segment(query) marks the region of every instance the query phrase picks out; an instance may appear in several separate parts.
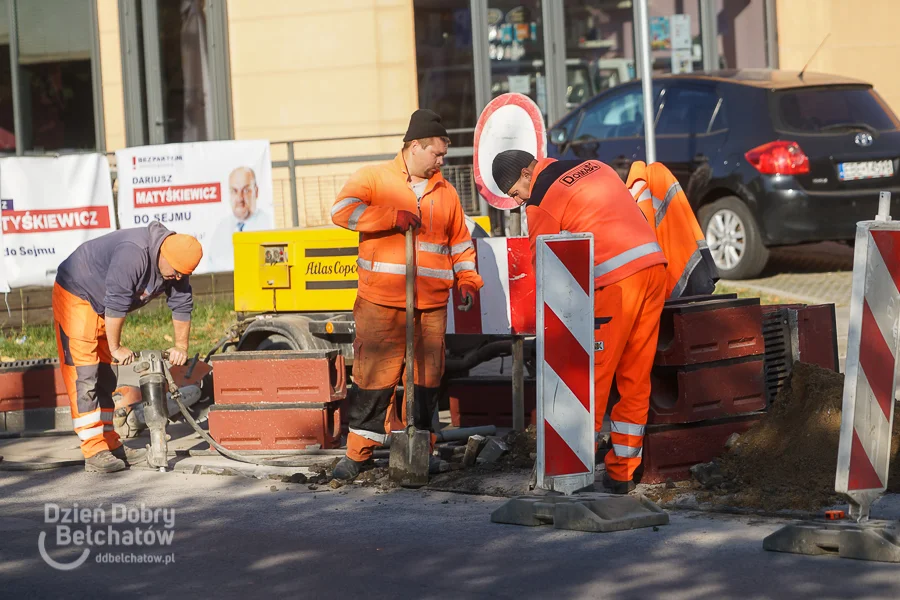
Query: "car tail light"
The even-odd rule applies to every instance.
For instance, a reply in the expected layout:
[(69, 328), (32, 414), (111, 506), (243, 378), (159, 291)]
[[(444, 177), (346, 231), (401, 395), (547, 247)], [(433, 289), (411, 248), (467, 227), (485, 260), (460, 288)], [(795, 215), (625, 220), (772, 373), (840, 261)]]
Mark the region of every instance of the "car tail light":
[(809, 159), (796, 142), (779, 140), (756, 147), (745, 154), (745, 158), (761, 173), (771, 175), (797, 175), (809, 173)]

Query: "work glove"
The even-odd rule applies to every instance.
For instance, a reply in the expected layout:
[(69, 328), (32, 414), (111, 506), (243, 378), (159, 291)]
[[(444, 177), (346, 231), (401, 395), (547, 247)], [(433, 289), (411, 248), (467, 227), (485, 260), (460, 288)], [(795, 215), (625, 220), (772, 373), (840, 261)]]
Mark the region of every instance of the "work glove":
[(459, 287), (460, 296), (462, 297), (463, 303), (456, 308), (463, 312), (467, 312), (474, 306), (474, 296), (476, 289), (471, 284), (464, 284)]
[(395, 227), (402, 232), (405, 232), (410, 229), (415, 229), (421, 226), (421, 220), (419, 216), (411, 212), (403, 210), (398, 210), (396, 218)]

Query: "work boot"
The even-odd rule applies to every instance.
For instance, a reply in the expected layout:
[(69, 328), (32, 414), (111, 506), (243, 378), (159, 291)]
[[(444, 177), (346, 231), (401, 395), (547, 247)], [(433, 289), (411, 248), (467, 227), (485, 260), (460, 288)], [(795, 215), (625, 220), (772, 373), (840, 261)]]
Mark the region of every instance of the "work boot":
[(375, 465), (371, 459), (366, 461), (359, 462), (351, 459), (345, 455), (332, 470), (332, 478), (348, 481), (353, 481), (362, 472), (370, 469)]
[(607, 491), (614, 494), (623, 495), (627, 494), (635, 489), (636, 486), (632, 480), (626, 481), (621, 481), (613, 479), (606, 473), (603, 474), (603, 484)]
[(446, 466), (444, 471), (449, 471), (449, 464), (438, 456), (433, 455), (429, 457), (429, 474), (436, 474), (441, 473), (442, 462)]
[(85, 459), (85, 472), (94, 473), (111, 473), (127, 469), (124, 461), (119, 459), (106, 449)]
[(115, 457), (125, 462), (129, 466), (135, 465), (147, 460), (148, 452), (147, 448), (133, 449), (128, 447), (123, 444), (111, 452)]

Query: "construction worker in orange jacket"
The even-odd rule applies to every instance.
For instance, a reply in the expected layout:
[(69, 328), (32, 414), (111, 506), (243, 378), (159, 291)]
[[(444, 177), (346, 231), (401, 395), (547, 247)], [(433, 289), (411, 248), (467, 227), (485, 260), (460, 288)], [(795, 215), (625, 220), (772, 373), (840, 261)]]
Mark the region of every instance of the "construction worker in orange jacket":
[(405, 402), (398, 408), (394, 400), (397, 382), (404, 378), (406, 304), (405, 289), (405, 231), (416, 230), (415, 335), (415, 427), (433, 431), (432, 417), (437, 405), (437, 392), (444, 370), (447, 306), (451, 289), (456, 281), (466, 311), (473, 305), (475, 292), (484, 284), (476, 271), (475, 252), (457, 192), (439, 172), (450, 141), (437, 113), (423, 108), (413, 113), (401, 152), (389, 163), (360, 169), (344, 186), (331, 210), (334, 224), (360, 233), (358, 266), (359, 286), (354, 311), (355, 331), (353, 376), (355, 387), (350, 402), (350, 427), (346, 454), (332, 472), (335, 478), (351, 480), (371, 464), (372, 451), (386, 442), (391, 431), (405, 428)]
[(121, 335), (127, 314), (165, 293), (173, 314), (174, 346), (168, 350), (170, 362), (175, 365), (186, 364), (193, 302), (189, 276), (202, 259), (202, 249), (198, 240), (191, 236), (172, 232), (158, 222), (151, 222), (150, 226), (116, 231), (82, 244), (59, 266), (52, 294), (53, 317), (62, 374), (70, 403), (74, 429), (80, 440), (86, 471), (104, 473), (120, 471), (144, 458), (147, 450), (135, 450), (124, 447), (113, 425), (114, 404), (113, 395), (117, 385), (118, 366), (130, 365), (136, 355), (121, 343)]
[(667, 299), (710, 294), (714, 292), (719, 275), (703, 234), (688, 200), (676, 178), (662, 163), (647, 164), (637, 160), (632, 166), (626, 184), (652, 228), (668, 262), (666, 288)]
[(531, 154), (516, 149), (499, 153), (493, 162), (492, 173), (499, 188), (525, 206), (533, 257), (538, 236), (563, 232), (594, 234), (595, 339), (600, 350), (595, 351), (595, 431), (599, 437), (614, 376), (621, 398), (611, 412), (611, 451), (606, 454), (604, 484), (613, 493), (626, 493), (634, 488), (633, 474), (641, 462), (643, 436), (649, 410), (650, 374), (656, 351), (660, 317), (665, 300), (666, 260), (652, 230), (616, 171), (602, 162), (557, 161), (553, 159), (536, 160)]

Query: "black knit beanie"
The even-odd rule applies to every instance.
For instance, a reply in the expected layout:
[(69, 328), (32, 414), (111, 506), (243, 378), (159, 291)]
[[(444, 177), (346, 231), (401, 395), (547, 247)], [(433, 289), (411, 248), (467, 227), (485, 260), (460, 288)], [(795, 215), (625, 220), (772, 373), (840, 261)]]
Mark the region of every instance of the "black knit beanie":
[(408, 129), (403, 139), (404, 143), (425, 138), (438, 137), (448, 137), (448, 133), (442, 124), (440, 115), (433, 111), (428, 109), (419, 109), (414, 112), (411, 117)]
[(525, 151), (519, 150), (506, 150), (495, 157), (492, 164), (492, 175), (499, 189), (506, 195), (512, 187), (520, 178), (522, 170), (530, 166), (535, 159), (533, 155)]

